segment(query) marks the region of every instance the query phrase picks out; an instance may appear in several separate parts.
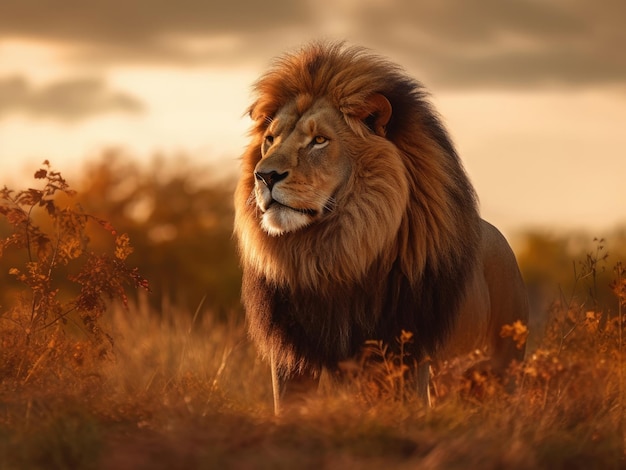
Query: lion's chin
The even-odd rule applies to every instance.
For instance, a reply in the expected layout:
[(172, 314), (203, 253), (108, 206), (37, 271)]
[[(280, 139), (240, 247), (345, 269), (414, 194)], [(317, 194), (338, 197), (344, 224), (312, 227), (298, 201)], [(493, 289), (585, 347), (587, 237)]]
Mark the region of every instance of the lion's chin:
[(294, 232), (308, 225), (312, 222), (312, 216), (306, 213), (292, 209), (288, 207), (275, 204), (263, 213), (261, 220), (261, 227), (271, 236), (280, 236), (289, 232)]

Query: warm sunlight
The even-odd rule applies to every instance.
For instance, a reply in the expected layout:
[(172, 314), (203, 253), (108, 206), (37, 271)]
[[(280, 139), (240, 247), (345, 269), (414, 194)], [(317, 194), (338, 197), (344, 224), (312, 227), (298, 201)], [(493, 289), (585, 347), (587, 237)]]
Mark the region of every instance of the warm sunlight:
[(227, 0), (94, 0), (79, 2), (0, 0), (0, 469), (413, 468), (442, 469), (626, 468), (626, 53), (626, 1), (550, 0), (444, 0)]

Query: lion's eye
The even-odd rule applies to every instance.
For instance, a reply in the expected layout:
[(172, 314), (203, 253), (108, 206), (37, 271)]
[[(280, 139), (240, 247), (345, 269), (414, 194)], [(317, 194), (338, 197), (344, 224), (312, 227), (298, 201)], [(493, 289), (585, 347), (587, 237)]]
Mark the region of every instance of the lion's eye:
[(329, 140), (329, 139), (323, 136), (319, 135), (317, 136), (316, 136), (312, 139), (311, 144), (314, 148), (321, 148), (328, 144)]
[(265, 138), (265, 144), (269, 146), (270, 146), (273, 144), (274, 140), (274, 136), (272, 135), (266, 135)]

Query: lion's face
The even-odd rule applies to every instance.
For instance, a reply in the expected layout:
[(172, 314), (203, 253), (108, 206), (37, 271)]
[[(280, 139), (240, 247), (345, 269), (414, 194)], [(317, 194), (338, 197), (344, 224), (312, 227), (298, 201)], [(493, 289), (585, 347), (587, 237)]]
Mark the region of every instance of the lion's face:
[(320, 99), (301, 115), (295, 102), (284, 106), (274, 117), (264, 133), (261, 149), (262, 157), (254, 169), (255, 183), (254, 192), (257, 206), (261, 214), (261, 226), (269, 235), (276, 236), (295, 231), (323, 219), (331, 213), (336, 206), (338, 193), (350, 174), (352, 167), (348, 153), (343, 147), (343, 138), (349, 130), (340, 113), (327, 103), (325, 99)]
[(242, 159), (242, 172), (235, 195), (235, 230), (245, 265), (276, 284), (317, 287), (322, 284), (363, 278), (377, 260), (393, 259), (392, 253), (400, 247), (404, 240), (397, 235), (404, 217), (409, 199), (409, 180), (403, 154), (386, 134), (386, 127), (392, 115), (392, 107), (387, 98), (380, 93), (372, 92), (351, 100), (337, 100), (332, 93), (296, 93), (279, 97), (282, 86), (274, 90), (264, 90), (249, 112), (255, 123), (252, 134), (253, 139)]

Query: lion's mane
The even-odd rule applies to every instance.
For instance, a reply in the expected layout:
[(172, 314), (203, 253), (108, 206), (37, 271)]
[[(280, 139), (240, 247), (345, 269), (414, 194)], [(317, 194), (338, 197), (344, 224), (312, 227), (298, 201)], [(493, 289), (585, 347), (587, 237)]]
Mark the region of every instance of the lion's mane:
[[(249, 110), (254, 123), (251, 142), (242, 158), (242, 173), (235, 195), (235, 232), (238, 239), (243, 271), (242, 296), (251, 336), (261, 351), (285, 371), (318, 371), (321, 366), (335, 368), (338, 362), (355, 355), (367, 339), (381, 339), (392, 344), (402, 329), (414, 332), (413, 354), (418, 358), (435, 353), (451, 331), (467, 283), (476, 266), (480, 235), (480, 221), (475, 194), (445, 128), (427, 100), (423, 87), (395, 65), (363, 49), (339, 44), (315, 43), (279, 59), (255, 85), (257, 98)], [(296, 102), (301, 112), (322, 96), (343, 115), (352, 132), (343, 143), (344, 147), (364, 149), (363, 158), (356, 158), (352, 172), (357, 174), (350, 198), (327, 219), (295, 232), (271, 237), (261, 227), (254, 199), (254, 170), (261, 157), (262, 135), (275, 114), (286, 104)], [(392, 114), (383, 138), (368, 130), (367, 121), (353, 118), (372, 94), (383, 94), (391, 104)], [(400, 154), (402, 182), (384, 168), (389, 151)], [(375, 193), (363, 194), (357, 178), (368, 178), (369, 187), (376, 187)]]

